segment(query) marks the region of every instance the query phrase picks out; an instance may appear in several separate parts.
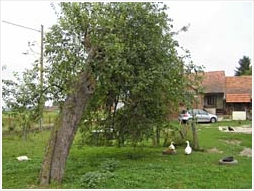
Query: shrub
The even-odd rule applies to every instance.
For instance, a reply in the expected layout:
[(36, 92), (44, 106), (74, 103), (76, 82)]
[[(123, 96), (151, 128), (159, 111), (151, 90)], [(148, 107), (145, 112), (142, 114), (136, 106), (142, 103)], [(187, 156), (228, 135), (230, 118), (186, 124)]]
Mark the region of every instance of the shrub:
[(113, 159), (106, 159), (100, 166), (100, 167), (99, 171), (88, 172), (84, 175), (81, 177), (80, 181), (80, 185), (85, 188), (97, 188), (100, 182), (101, 183), (103, 181), (114, 177), (114, 174), (112, 173), (118, 165), (119, 163), (120, 162)]
[(118, 165), (119, 167), (119, 161), (112, 159), (107, 159), (101, 164), (100, 169), (102, 172), (113, 172)]
[(98, 183), (104, 178), (103, 173), (96, 171), (92, 172), (88, 172), (84, 175), (82, 176), (80, 180), (80, 184), (82, 187), (89, 188), (96, 188)]
[(103, 182), (103, 181), (114, 177), (114, 174), (111, 172), (107, 171), (107, 172), (94, 171), (90, 172), (92, 171), (86, 173), (86, 174), (81, 177), (80, 182), (80, 186), (81, 186), (85, 188), (98, 188), (99, 183)]

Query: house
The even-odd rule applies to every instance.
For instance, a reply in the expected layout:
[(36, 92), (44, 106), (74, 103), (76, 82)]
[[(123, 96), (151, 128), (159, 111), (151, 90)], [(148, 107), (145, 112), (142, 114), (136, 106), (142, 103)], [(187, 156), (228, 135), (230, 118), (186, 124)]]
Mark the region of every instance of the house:
[(252, 76), (225, 76), (225, 71), (214, 71), (210, 72), (205, 72), (203, 78), (201, 85), (204, 91), (199, 101), (199, 107), (203, 106), (205, 108), (212, 113), (217, 114), (230, 114), (234, 111), (250, 111), (252, 104)]
[(225, 105), (226, 113), (229, 113), (233, 111), (250, 111), (252, 104), (252, 76), (235, 76), (231, 77), (226, 77), (225, 82)]
[(201, 100), (201, 103), (203, 103), (203, 107), (210, 111), (210, 112), (215, 114), (222, 113), (224, 113), (223, 112), (225, 108), (224, 100), (225, 96), (225, 72), (223, 71), (213, 71), (211, 72), (205, 72), (203, 78), (201, 85), (204, 91), (203, 100)]

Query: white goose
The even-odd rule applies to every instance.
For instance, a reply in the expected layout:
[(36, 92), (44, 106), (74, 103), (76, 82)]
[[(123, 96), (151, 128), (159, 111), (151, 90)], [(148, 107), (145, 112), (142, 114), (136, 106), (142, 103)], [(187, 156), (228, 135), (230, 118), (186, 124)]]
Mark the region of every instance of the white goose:
[(186, 141), (187, 145), (187, 147), (185, 149), (185, 154), (189, 155), (190, 153), (191, 155), (192, 149), (189, 144), (189, 141)]
[(175, 150), (175, 146), (173, 145), (174, 143), (172, 140), (170, 147), (169, 145), (169, 149)]

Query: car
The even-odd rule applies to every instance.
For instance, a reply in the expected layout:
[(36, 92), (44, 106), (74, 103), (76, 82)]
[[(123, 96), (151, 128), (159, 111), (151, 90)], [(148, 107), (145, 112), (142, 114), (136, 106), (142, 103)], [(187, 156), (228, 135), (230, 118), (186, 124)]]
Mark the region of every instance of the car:
[(186, 110), (182, 110), (182, 111), (179, 116), (178, 118), (180, 122), (185, 123), (189, 123), (187, 122), (193, 118), (193, 116), (196, 118), (197, 122), (208, 122), (213, 123), (218, 121), (218, 117), (215, 115), (211, 114), (206, 111), (202, 109), (191, 109)]

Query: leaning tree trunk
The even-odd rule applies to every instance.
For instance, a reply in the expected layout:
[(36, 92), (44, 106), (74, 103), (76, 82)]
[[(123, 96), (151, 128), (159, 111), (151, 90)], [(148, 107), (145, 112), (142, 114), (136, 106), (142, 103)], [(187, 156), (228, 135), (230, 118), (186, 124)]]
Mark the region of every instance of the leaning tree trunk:
[(64, 103), (57, 122), (54, 128), (51, 133), (50, 140), (48, 144), (42, 165), (39, 178), (39, 183), (42, 185), (46, 185), (52, 182), (56, 182), (60, 183), (62, 181), (67, 158), (75, 135), (76, 133), (86, 105), (90, 96), (94, 90), (94, 84), (90, 73), (84, 72), (79, 75), (79, 77), (75, 83), (73, 83), (72, 90), (67, 97)]
[(199, 144), (198, 137), (196, 129), (196, 121), (195, 123), (193, 119), (191, 123), (191, 124), (193, 136), (193, 149), (196, 150), (200, 150)]

